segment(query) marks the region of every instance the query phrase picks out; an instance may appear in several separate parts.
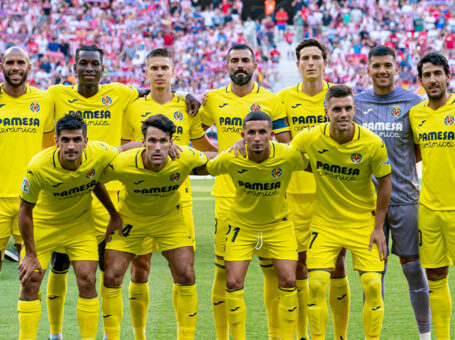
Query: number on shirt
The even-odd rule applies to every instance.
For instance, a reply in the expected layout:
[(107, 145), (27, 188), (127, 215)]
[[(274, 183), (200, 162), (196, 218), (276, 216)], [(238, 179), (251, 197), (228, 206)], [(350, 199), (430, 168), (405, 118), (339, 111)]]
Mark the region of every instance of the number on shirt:
[(241, 228), (237, 227), (233, 229), (233, 236), (231, 241), (234, 242), (240, 230), (240, 229)]
[(316, 239), (318, 235), (318, 233), (316, 232), (312, 232), (313, 237), (310, 243), (309, 248), (311, 249), (313, 244)]
[(123, 228), (123, 236), (125, 237), (129, 236), (130, 232), (133, 227), (133, 226), (129, 224), (127, 225)]

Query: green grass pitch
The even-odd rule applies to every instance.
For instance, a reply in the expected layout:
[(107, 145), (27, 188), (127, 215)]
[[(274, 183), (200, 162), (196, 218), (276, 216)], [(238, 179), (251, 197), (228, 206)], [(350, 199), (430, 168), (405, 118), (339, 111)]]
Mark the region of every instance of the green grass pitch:
[[(211, 309), (210, 295), (214, 266), (213, 238), (214, 214), (214, 198), (209, 195), (213, 180), (193, 180), (194, 214), (197, 242), (195, 268), (197, 280), (199, 303), (198, 323), (196, 339), (215, 339), (215, 334)], [(393, 339), (408, 340), (418, 339), (418, 333), (412, 309), (410, 305), (407, 284), (396, 256), (390, 256), (386, 283), (385, 315), (381, 339)], [(172, 305), (172, 281), (166, 261), (160, 254), (154, 254), (149, 282), (150, 288), (150, 304), (147, 328), (148, 339), (176, 339), (175, 317)], [(0, 278), (0, 339), (18, 339), (17, 299), (19, 291), (17, 264), (5, 260)], [(247, 275), (245, 287), (245, 296), (248, 313), (247, 318), (247, 339), (267, 339), (267, 326), (262, 294), (262, 275), (257, 260), (253, 259)], [(350, 339), (364, 339), (361, 317), (362, 295), (358, 274), (352, 270), (352, 261), (348, 253), (348, 274), (351, 290), (351, 309), (348, 335)], [(65, 339), (75, 339), (80, 338), (76, 318), (77, 289), (73, 272), (71, 270), (68, 282), (68, 294), (66, 299), (63, 332)], [(127, 273), (123, 285), (124, 315), (122, 325), (122, 339), (133, 339), (128, 303), (128, 288), (129, 276)], [(42, 316), (37, 339), (47, 339), (49, 327), (44, 299), (42, 305)], [(330, 320), (326, 339), (334, 339)], [(102, 339), (102, 318), (100, 314), (98, 339)], [(455, 281), (452, 276), (451, 281), (452, 296), (455, 296)], [(42, 287), (43, 298), (45, 296), (47, 281), (47, 274)], [(455, 322), (452, 316), (452, 335), (455, 340)]]

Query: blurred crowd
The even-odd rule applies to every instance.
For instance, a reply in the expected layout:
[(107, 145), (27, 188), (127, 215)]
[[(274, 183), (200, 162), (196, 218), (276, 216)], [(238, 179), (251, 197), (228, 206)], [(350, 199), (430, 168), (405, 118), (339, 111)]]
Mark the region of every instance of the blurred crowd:
[(330, 1), (294, 0), (290, 11), (275, 7), (275, 0), (264, 1), (265, 14), (255, 21), (245, 15), (243, 0), (210, 0), (210, 6), (202, 8), (198, 0), (31, 0), (2, 0), (0, 4), (0, 52), (12, 45), (23, 45), (31, 55), (32, 73), (29, 79), (33, 85), (44, 88), (57, 83), (73, 84), (76, 80), (70, 66), (74, 63), (75, 50), (82, 44), (96, 44), (105, 50), (105, 69), (104, 82), (117, 81), (141, 87), (148, 86), (144, 76), (143, 64), (148, 51), (158, 47), (169, 48), (173, 53), (176, 69), (175, 88), (202, 94), (208, 89), (226, 84), (228, 80), (224, 65), (227, 50), (232, 43), (248, 43), (255, 51), (258, 64), (257, 80), (265, 87), (270, 88), (279, 76), (278, 65), (281, 58), (295, 58), (292, 49), (304, 37), (316, 37), (328, 45), (331, 51), (326, 72), (327, 80), (336, 83), (345, 83), (361, 91), (368, 86), (368, 78), (365, 74), (368, 50), (377, 44), (385, 44), (395, 49), (401, 70), (400, 80), (403, 86), (418, 91), (416, 65), (422, 54), (431, 51), (441, 51), (449, 60), (455, 74), (455, 13), (453, 0), (414, 1), (382, 0)]

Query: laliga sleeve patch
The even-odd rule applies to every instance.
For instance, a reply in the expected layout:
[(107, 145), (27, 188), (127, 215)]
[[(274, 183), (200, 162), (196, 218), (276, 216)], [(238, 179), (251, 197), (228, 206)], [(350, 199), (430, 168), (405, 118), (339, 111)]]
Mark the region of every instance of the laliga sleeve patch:
[(30, 185), (29, 180), (25, 177), (22, 184), (21, 189), (23, 193), (28, 194), (30, 190)]

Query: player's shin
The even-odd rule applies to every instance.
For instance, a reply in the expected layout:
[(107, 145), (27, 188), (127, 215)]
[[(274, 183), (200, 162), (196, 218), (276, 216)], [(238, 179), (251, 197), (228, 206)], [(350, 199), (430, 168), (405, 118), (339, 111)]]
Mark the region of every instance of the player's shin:
[(212, 289), (212, 308), (216, 332), (217, 340), (227, 340), (229, 335), (228, 332), (228, 324), (226, 312), (226, 271), (223, 259), (216, 258), (215, 263), (215, 272), (213, 284)]
[(177, 284), (178, 291), (177, 298), (177, 309), (176, 313), (178, 316), (177, 318), (179, 321), (178, 340), (189, 340), (194, 339), (196, 329), (197, 321), (198, 302), (196, 284), (195, 283), (191, 284)]
[(131, 319), (134, 331), (135, 340), (146, 340), (146, 319), (148, 310), (149, 302), (149, 291), (148, 282), (140, 283), (136, 283), (130, 280), (129, 291), (129, 299), (130, 311)]
[(77, 318), (80, 330), (82, 340), (92, 340), (96, 339), (98, 322), (99, 318), (99, 300), (97, 296), (92, 298), (85, 298), (79, 297), (77, 305)]
[(298, 314), (299, 307), (298, 303), (297, 290), (296, 288), (283, 288), (279, 288), (280, 295), (278, 316), (279, 318), (281, 335), (280, 338), (282, 340), (294, 340), (297, 326)]
[(297, 279), (296, 281), (298, 302), (299, 306), (298, 315), (297, 328), (298, 340), (305, 340), (309, 339), (308, 334), (308, 305), (309, 293), (308, 278), (303, 279)]
[(104, 287), (104, 295), (102, 299), (103, 315), (103, 319), (104, 331), (107, 336), (108, 340), (115, 340), (120, 339), (121, 319), (122, 321), (123, 311), (122, 289), (120, 285), (120, 287)]
[(431, 315), (437, 340), (446, 340), (450, 339), (450, 320), (452, 309), (452, 304), (448, 281), (448, 276), (447, 276), (434, 280), (428, 279), (429, 289), (429, 299), (431, 310)]
[(278, 280), (275, 269), (271, 260), (269, 259), (259, 259), (264, 278), (264, 301), (267, 314), (268, 326), (268, 331), (269, 339), (274, 339), (280, 337), (280, 325), (278, 315), (278, 310), (279, 300), (280, 294), (278, 288)]
[(19, 324), (20, 328), (19, 338), (20, 340), (31, 339), (36, 339), (37, 333), (38, 328), (41, 316), (41, 301), (37, 299), (35, 300), (19, 300), (17, 309), (18, 311)]
[(311, 338), (314, 340), (321, 340), (325, 339), (325, 335), (328, 322), (328, 308), (326, 298), (327, 290), (330, 278), (330, 272), (322, 270), (313, 270), (309, 272), (309, 291), (308, 312), (310, 328)]
[(47, 289), (47, 293), (46, 302), (48, 311), (48, 315), (50, 327), (51, 339), (57, 338), (56, 334), (57, 335), (62, 333), (62, 327), (64, 311), (64, 306), (67, 289), (67, 282), (68, 270), (58, 271), (52, 268), (51, 269), (49, 275)]
[(244, 288), (234, 290), (230, 290), (226, 289), (226, 305), (227, 317), (232, 337), (233, 340), (242, 340), (246, 339), (245, 324), (246, 326), (246, 307), (244, 299)]
[(334, 329), (334, 339), (347, 339), (347, 332), (349, 316), (350, 304), (350, 293), (349, 284), (347, 276), (342, 277), (330, 278), (329, 292), (328, 296)]
[(381, 292), (381, 273), (373, 272), (363, 272), (360, 277), (363, 291), (365, 298), (365, 302), (363, 308), (362, 319), (366, 337), (367, 340), (379, 339), (381, 332), (384, 313), (384, 305)]

